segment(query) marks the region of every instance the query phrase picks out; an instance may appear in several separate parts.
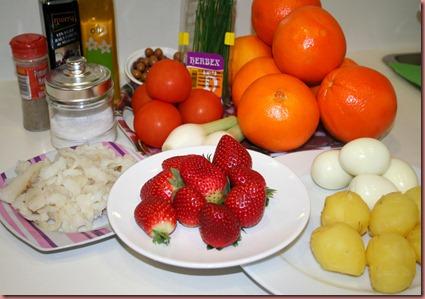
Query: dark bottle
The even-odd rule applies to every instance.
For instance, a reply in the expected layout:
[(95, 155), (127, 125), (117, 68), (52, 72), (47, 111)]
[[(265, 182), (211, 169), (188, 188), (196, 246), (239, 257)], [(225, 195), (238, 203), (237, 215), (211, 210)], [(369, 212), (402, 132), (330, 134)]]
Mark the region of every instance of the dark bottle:
[(48, 57), (50, 69), (54, 69), (65, 63), (66, 59), (73, 56), (82, 56), (82, 49), (80, 23), (78, 4), (77, 0), (40, 0), (40, 12), (42, 20), (43, 31), (47, 39), (48, 47)]

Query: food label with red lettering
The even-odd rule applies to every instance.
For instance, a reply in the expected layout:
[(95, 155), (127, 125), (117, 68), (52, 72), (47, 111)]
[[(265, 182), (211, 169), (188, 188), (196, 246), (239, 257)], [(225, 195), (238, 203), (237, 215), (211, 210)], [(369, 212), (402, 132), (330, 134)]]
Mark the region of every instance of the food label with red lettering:
[(28, 100), (37, 100), (45, 97), (45, 80), (48, 68), (48, 64), (47, 61), (34, 66), (29, 67), (27, 66), (16, 66), (16, 70), (20, 92), (22, 98)]
[(212, 91), (219, 97), (222, 98), (223, 82), (224, 60), (222, 56), (218, 54), (214, 53), (192, 52), (187, 52), (187, 58), (186, 65), (191, 75), (193, 88), (200, 88)]

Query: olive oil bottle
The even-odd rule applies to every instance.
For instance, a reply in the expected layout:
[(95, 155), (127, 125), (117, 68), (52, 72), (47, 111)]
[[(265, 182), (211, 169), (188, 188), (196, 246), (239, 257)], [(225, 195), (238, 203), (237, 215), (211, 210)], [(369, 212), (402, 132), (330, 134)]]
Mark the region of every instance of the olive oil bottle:
[(83, 50), (83, 54), (87, 61), (105, 66), (111, 71), (111, 75), (114, 83), (114, 104), (119, 103), (120, 95), (119, 70), (118, 65), (115, 27), (114, 6), (113, 0), (78, 0), (79, 11), (80, 15), (81, 35)]

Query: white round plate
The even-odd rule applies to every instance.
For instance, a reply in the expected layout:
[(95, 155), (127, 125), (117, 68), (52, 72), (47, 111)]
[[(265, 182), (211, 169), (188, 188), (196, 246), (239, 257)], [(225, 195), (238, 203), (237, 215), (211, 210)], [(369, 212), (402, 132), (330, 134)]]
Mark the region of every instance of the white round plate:
[(133, 216), (134, 209), (140, 200), (139, 193), (143, 184), (161, 170), (161, 164), (164, 159), (173, 156), (187, 154), (194, 154), (213, 155), (215, 146), (200, 146), (162, 152), (140, 161), (127, 170), (116, 182), (112, 188), (108, 199), (107, 210), (110, 223), (117, 236), (126, 244), (135, 251), (154, 260), (171, 265), (189, 268), (222, 268), (245, 264), (265, 258), (277, 252), (289, 244), (301, 233), (309, 219), (310, 209), (310, 204), (306, 189), (298, 177), (284, 165), (266, 155), (253, 151), (249, 151), (253, 161), (253, 168), (261, 173), (265, 178), (267, 186), (276, 190), (274, 197), (270, 200), (260, 224), (241, 232), (241, 239), (236, 247), (231, 246), (218, 250), (214, 249), (208, 250), (205, 243), (201, 239), (198, 228), (188, 228), (178, 224), (176, 230), (172, 233), (169, 245), (154, 244), (151, 239), (136, 223)]
[[(280, 295), (286, 294), (303, 295), (375, 295), (379, 293), (373, 291), (371, 287), (367, 268), (361, 277), (350, 276), (323, 270), (317, 262), (311, 252), (309, 242), (312, 231), (320, 225), (320, 216), (326, 196), (337, 192), (320, 188), (311, 180), (310, 171), (313, 160), (322, 150), (312, 150), (283, 155), (274, 159), (287, 166), (298, 176), (307, 188), (311, 203), (311, 215), (309, 223), (297, 241), (274, 257), (252, 264), (243, 266), (244, 271), (253, 279), (274, 295)], [(411, 287), (400, 294), (421, 295), (421, 268), (417, 264), (416, 275)], [(366, 245), (369, 237), (365, 234), (364, 239)], [(418, 177), (420, 177), (419, 169), (417, 169)]]

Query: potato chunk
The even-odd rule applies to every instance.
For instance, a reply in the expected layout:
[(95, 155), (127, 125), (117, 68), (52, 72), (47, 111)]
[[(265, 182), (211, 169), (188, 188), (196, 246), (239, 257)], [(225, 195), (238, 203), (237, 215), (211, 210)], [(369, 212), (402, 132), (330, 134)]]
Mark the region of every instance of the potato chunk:
[(421, 221), (421, 186), (417, 186), (412, 188), (411, 188), (404, 193), (410, 199), (416, 204), (418, 209), (419, 221)]
[(387, 232), (397, 233), (404, 236), (414, 228), (418, 222), (418, 209), (415, 203), (402, 193), (400, 192), (392, 192), (381, 197), (372, 209), (370, 216), (369, 228), (371, 236), (375, 236)]
[(340, 222), (320, 227), (314, 230), (311, 236), (310, 243), (311, 249), (316, 259), (323, 269), (330, 271), (338, 272), (355, 276), (361, 275), (364, 271), (366, 263), (365, 248), (363, 241), (358, 231), (347, 224)]
[(413, 249), (414, 249), (416, 257), (416, 261), (420, 264), (421, 264), (421, 227), (419, 223), (418, 225), (416, 225), (414, 229), (407, 234), (406, 238), (409, 242)]
[(369, 226), (370, 211), (368, 206), (359, 195), (351, 191), (339, 191), (327, 197), (321, 215), (321, 224), (324, 226), (338, 222), (343, 222), (351, 226), (355, 229), (362, 235), (367, 232), (368, 224)]
[(372, 286), (376, 291), (384, 293), (397, 293), (406, 289), (411, 285), (416, 273), (416, 259), (414, 250), (403, 236), (395, 233), (384, 233), (374, 237), (369, 241), (366, 252), (367, 261), (369, 266), (369, 275)]

